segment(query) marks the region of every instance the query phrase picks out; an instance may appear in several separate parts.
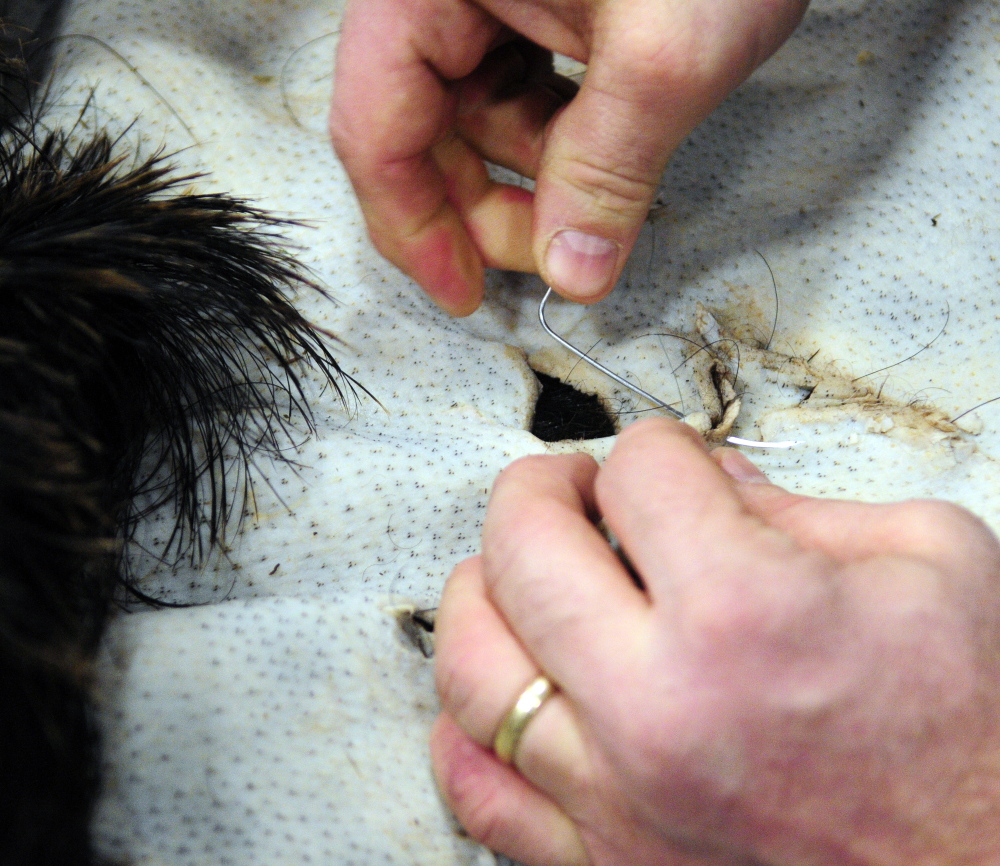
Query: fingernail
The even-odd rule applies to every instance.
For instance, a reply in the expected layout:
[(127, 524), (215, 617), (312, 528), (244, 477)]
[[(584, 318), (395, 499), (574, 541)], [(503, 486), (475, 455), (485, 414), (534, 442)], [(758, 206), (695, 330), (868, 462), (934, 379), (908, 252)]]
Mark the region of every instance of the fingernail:
[(618, 258), (619, 246), (612, 241), (575, 230), (567, 229), (556, 234), (550, 242), (546, 255), (546, 270), (554, 286), (563, 292), (584, 299), (595, 297), (605, 290), (615, 270)]
[(759, 483), (766, 484), (771, 483), (766, 475), (739, 451), (728, 449), (719, 449), (722, 451), (720, 463), (724, 471), (737, 481), (745, 483)]

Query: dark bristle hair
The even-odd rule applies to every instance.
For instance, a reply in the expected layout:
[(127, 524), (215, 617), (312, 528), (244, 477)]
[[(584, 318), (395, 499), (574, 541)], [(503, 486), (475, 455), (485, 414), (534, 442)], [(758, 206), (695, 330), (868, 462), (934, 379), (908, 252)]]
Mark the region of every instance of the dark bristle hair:
[[(0, 740), (6, 807), (0, 810), (0, 862), (47, 865), (95, 863), (88, 827), (99, 788), (96, 727), (88, 699), (92, 659), (118, 588), (143, 596), (128, 578), (125, 555), (138, 521), (151, 510), (173, 505), (177, 517), (163, 556), (198, 558), (222, 538), (251, 491), (252, 461), (261, 453), (282, 459), (294, 434), (313, 427), (302, 372), (310, 367), (345, 400), (354, 392), (329, 350), (330, 337), (309, 324), (288, 300), (295, 290), (319, 290), (282, 246), (282, 223), (238, 198), (189, 191), (197, 177), (175, 175), (162, 155), (140, 160), (106, 135), (43, 130), (32, 108), (16, 108), (13, 99), (0, 140)], [(0, 72), (0, 85), (24, 87), (26, 65), (8, 55)]]

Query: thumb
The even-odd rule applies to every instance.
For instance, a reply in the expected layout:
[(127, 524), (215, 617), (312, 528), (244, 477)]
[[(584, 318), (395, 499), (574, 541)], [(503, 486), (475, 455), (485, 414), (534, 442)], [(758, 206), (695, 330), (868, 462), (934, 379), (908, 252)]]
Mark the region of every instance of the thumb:
[(641, 100), (629, 90), (598, 89), (590, 74), (574, 99), (553, 122), (537, 176), (533, 233), (534, 253), (544, 280), (564, 297), (581, 302), (594, 302), (605, 296), (617, 281), (642, 227), (676, 136), (666, 137), (666, 125), (651, 119), (660, 113), (655, 99)]
[[(543, 278), (559, 293), (578, 302), (594, 302), (608, 293), (618, 278), (647, 215), (668, 158), (690, 132), (787, 36), (801, 13), (802, 0), (778, 0), (782, 15), (758, 13), (742, 2), (657, 2), (601, 3), (592, 22), (587, 72), (578, 94), (551, 123), (537, 178), (532, 248)], [(783, 19), (778, 27), (771, 15)]]
[(793, 493), (774, 485), (740, 453), (730, 448), (720, 448), (712, 453), (716, 461), (737, 483), (737, 493), (746, 509), (765, 523), (788, 534), (804, 547), (818, 550), (841, 562), (851, 562), (889, 555), (919, 558), (942, 569), (995, 574), (1000, 567), (1000, 547), (994, 534), (979, 518), (963, 508), (944, 501), (922, 500), (882, 503), (872, 503), (816, 498)]
[(536, 185), (533, 237), (535, 259), (545, 282), (564, 297), (585, 303), (599, 300), (611, 290), (622, 271), (647, 214), (668, 154), (662, 143), (642, 134), (628, 138), (626, 130), (638, 127), (639, 105), (627, 104), (585, 85), (554, 123), (542, 158)]

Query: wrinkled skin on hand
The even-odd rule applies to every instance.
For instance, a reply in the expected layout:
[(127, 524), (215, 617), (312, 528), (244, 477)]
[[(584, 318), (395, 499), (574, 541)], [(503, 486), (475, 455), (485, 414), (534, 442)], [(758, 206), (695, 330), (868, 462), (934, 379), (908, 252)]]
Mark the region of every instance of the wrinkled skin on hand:
[[(483, 299), (483, 266), (540, 273), (564, 297), (585, 302), (598, 300), (611, 290), (637, 238), (667, 160), (691, 130), (786, 39), (803, 15), (807, 0), (496, 0), (353, 0), (346, 10), (338, 52), (330, 129), (334, 146), (354, 186), (375, 246), (453, 315), (471, 314)], [(581, 88), (552, 72), (552, 51), (589, 64)], [(483, 159), (536, 180), (535, 193), (490, 180)]]
[[(431, 737), (435, 771), (445, 798), (472, 836), (528, 865), (720, 863), (981, 864), (1000, 862), (1000, 553), (995, 536), (966, 510), (926, 500), (880, 505), (812, 499), (773, 486), (739, 453), (723, 448), (712, 455), (683, 424), (658, 419), (629, 426), (602, 468), (584, 455), (531, 457), (514, 463), (498, 479), (488, 510), (480, 556), (460, 564), (447, 584), (437, 622), (437, 675), (443, 710)], [(560, 690), (528, 725), (510, 768), (489, 751), (495, 731), (516, 697), (541, 670)], [(638, 589), (593, 523), (602, 515), (646, 585)]]

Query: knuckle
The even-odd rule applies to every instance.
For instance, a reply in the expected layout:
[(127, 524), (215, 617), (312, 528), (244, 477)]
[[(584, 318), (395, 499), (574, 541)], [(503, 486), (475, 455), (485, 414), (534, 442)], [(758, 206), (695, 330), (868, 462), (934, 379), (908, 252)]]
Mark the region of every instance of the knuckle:
[(689, 643), (697, 650), (710, 649), (713, 654), (733, 645), (746, 647), (748, 642), (765, 630), (767, 614), (731, 584), (713, 583), (712, 587), (690, 590), (680, 601), (679, 610), (683, 631)]
[(456, 719), (464, 717), (468, 711), (474, 692), (471, 686), (461, 674), (461, 668), (454, 654), (442, 653), (440, 646), (436, 654), (435, 673), (435, 685), (443, 708)]
[(894, 506), (888, 529), (898, 538), (911, 546), (932, 547), (950, 546), (958, 540), (960, 536), (979, 526), (979, 521), (970, 513), (960, 507), (947, 502), (935, 500), (912, 500)]
[(458, 820), (472, 838), (489, 848), (496, 849), (501, 848), (508, 839), (501, 802), (497, 792), (492, 786), (476, 788), (464, 785), (453, 785), (448, 792), (447, 798)]
[(781, 560), (765, 562), (756, 570), (749, 566), (739, 575), (693, 587), (679, 600), (682, 626), (691, 646), (702, 661), (713, 663), (741, 663), (755, 652), (766, 655), (778, 648), (790, 658), (800, 653), (808, 653), (814, 638), (819, 640), (835, 606), (835, 590), (829, 580), (829, 563), (820, 553), (804, 551)]
[(937, 558), (945, 556), (975, 565), (978, 569), (997, 566), (1000, 561), (1000, 546), (995, 535), (982, 520), (961, 506), (940, 500), (914, 500), (894, 505), (885, 531), (900, 544), (917, 552), (923, 551)]
[(448, 608), (447, 599), (439, 610), (436, 632), (435, 661), (434, 672), (435, 684), (442, 706), (456, 719), (467, 719), (472, 717), (476, 707), (476, 697), (478, 693), (475, 682), (476, 678), (474, 673), (475, 647), (470, 647), (469, 642), (476, 637), (461, 623), (455, 623), (456, 617), (466, 617), (466, 609)]
[(482, 676), (470, 677), (469, 668), (460, 658), (442, 663), (441, 656), (437, 656), (435, 675), (435, 683), (442, 708), (466, 734), (482, 744), (488, 742), (495, 733), (494, 726), (499, 724), (496, 711), (482, 687)]
[(521, 457), (511, 463), (500, 472), (496, 486), (537, 477), (541, 475), (548, 476), (562, 467), (588, 461), (587, 455), (581, 454), (554, 455), (550, 454), (536, 454)]
[(619, 62), (620, 73), (637, 94), (658, 101), (666, 89), (676, 93), (696, 93), (717, 73), (721, 63), (733, 61), (719, 49), (717, 26), (692, 10), (689, 15), (680, 18), (665, 8), (661, 8), (659, 21), (652, 22), (631, 16), (623, 21), (619, 42), (626, 47)]
[(626, 35), (629, 50), (625, 53), (624, 72), (640, 90), (662, 87), (664, 78), (668, 75), (673, 79), (693, 77), (700, 65), (699, 61), (705, 54), (695, 32), (688, 28), (679, 29), (675, 26), (660, 28), (641, 26), (636, 22), (635, 26), (630, 27)]
[(346, 168), (362, 158), (365, 147), (369, 145), (373, 137), (371, 133), (366, 136), (359, 127), (359, 112), (351, 107), (347, 100), (338, 96), (336, 91), (327, 117), (327, 130), (335, 153)]
[(493, 488), (494, 495), (512, 486), (520, 485), (527, 479), (534, 477), (544, 469), (549, 459), (549, 455), (529, 455), (517, 459), (504, 468), (498, 475)]
[(633, 168), (618, 159), (598, 153), (581, 153), (567, 159), (561, 176), (568, 185), (586, 196), (593, 211), (592, 217), (603, 219), (612, 218), (616, 223), (624, 217), (630, 221), (644, 218), (651, 200), (655, 192), (656, 180), (649, 172), (638, 167)]
[[(584, 454), (562, 455), (531, 455), (517, 459), (501, 471), (494, 483), (490, 504), (494, 510), (500, 502), (506, 503), (515, 502), (519, 508), (527, 508), (537, 501), (553, 499), (565, 501), (576, 476), (587, 473), (594, 463), (592, 458)], [(518, 522), (518, 528), (530, 526), (524, 519)], [(544, 514), (545, 508), (539, 510)]]
[(610, 492), (611, 488), (621, 483), (627, 475), (626, 468), (634, 465), (636, 461), (649, 460), (653, 454), (657, 460), (679, 439), (686, 440), (700, 450), (707, 452), (707, 448), (701, 435), (689, 425), (666, 418), (646, 418), (627, 425), (617, 436), (612, 451), (601, 466), (597, 476), (596, 483), (599, 501)]

